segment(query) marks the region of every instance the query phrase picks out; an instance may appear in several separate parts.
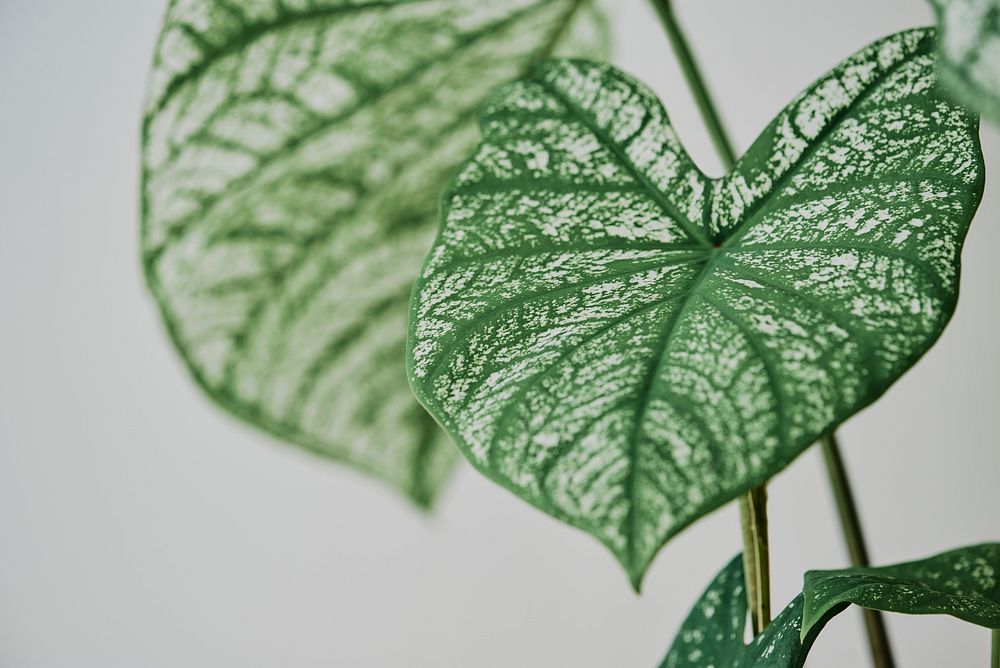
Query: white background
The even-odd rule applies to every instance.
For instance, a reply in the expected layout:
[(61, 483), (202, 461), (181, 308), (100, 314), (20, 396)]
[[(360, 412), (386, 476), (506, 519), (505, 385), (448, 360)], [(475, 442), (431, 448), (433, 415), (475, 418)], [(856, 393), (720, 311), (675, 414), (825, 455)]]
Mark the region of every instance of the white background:
[[(221, 413), (194, 389), (168, 342), (140, 276), (137, 248), (140, 99), (165, 0), (1, 0), (0, 10), (0, 657), (2, 668), (275, 667), (644, 668), (658, 663), (680, 621), (710, 578), (739, 548), (737, 515), (730, 505), (668, 543), (636, 598), (610, 554), (585, 534), (561, 525), (463, 467), (432, 517), (421, 516), (387, 489), (345, 469), (277, 444)], [(955, 546), (1000, 538), (1000, 450), (995, 429), (998, 411), (1000, 187), (988, 182), (986, 197), (968, 238), (959, 312), (938, 345), (885, 398), (844, 426), (842, 436), (877, 561), (885, 563), (926, 556)], [(880, 35), (931, 21), (923, 0), (678, 0), (679, 11), (741, 151), (792, 96), (835, 63)], [(802, 571), (846, 563), (818, 452), (811, 450), (772, 483), (771, 524), (776, 607), (800, 589)], [(661, 94), (694, 157), (715, 175), (719, 167), (659, 26), (642, 0), (617, 0), (618, 64), (647, 81)], [(901, 667), (987, 666), (988, 632), (950, 619), (893, 617), (888, 622)], [(838, 617), (819, 641), (810, 666), (866, 666), (859, 612)], [(988, 166), (1000, 165), (1000, 134), (988, 127), (983, 134)]]

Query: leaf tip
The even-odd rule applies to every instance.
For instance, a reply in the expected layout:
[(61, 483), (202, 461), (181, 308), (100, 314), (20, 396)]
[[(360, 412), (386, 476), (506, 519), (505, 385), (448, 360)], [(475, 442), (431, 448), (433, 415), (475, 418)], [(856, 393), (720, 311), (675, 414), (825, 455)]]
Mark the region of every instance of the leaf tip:
[(434, 495), (420, 489), (409, 491), (406, 495), (408, 499), (417, 510), (424, 514), (429, 515), (433, 514), (436, 508), (435, 499)]
[(649, 564), (649, 560), (638, 560), (632, 555), (627, 553), (623, 555), (619, 555), (619, 560), (626, 572), (627, 577), (633, 590), (636, 595), (641, 595), (644, 580)]

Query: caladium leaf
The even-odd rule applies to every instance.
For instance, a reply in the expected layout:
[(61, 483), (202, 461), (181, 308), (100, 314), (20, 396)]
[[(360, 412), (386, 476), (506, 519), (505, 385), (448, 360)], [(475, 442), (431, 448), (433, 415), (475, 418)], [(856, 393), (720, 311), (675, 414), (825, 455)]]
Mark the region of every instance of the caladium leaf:
[(747, 625), (748, 602), (746, 596), (742, 555), (737, 555), (717, 575), (686, 618), (660, 668), (684, 668), (692, 666), (714, 666), (724, 668), (737, 665), (745, 652), (744, 637)]
[(768, 626), (762, 633), (755, 637), (747, 647), (739, 663), (737, 668), (800, 668), (804, 666), (808, 655), (817, 637), (828, 621), (845, 609), (846, 605), (839, 606), (832, 610), (815, 625), (805, 637), (800, 638), (800, 631), (802, 623), (803, 599), (802, 595), (798, 595)]
[(960, 247), (983, 190), (983, 167), (975, 117), (942, 98), (936, 85), (933, 32), (915, 29), (880, 40), (843, 62), (782, 110), (728, 176), (710, 180), (691, 162), (653, 93), (611, 66), (571, 60), (546, 62), (529, 79), (503, 88), (486, 106), (481, 119), (484, 141), (445, 193), (442, 228), (415, 289), (410, 320), (409, 369), (413, 389), (478, 469), (543, 510), (596, 536), (617, 555), (636, 587), (657, 549), (687, 524), (773, 475), (824, 433), (879, 396), (931, 346), (956, 305)]
[(878, 610), (911, 614), (946, 614), (983, 627), (1000, 629), (1000, 543), (988, 543), (954, 550), (923, 560), (883, 567), (808, 572), (805, 576), (805, 608), (802, 634), (807, 633), (831, 610), (842, 604), (851, 603)]
[(885, 567), (834, 571), (814, 571), (806, 574), (804, 593), (798, 596), (747, 646), (742, 641), (747, 619), (742, 557), (737, 556), (717, 575), (678, 632), (661, 668), (703, 668), (710, 665), (716, 668), (799, 668), (804, 665), (813, 643), (828, 622), (852, 603), (884, 611), (912, 614), (945, 614), (990, 628), (1000, 626), (1000, 544), (988, 544), (963, 548), (921, 561)]
[(939, 27), (940, 76), (943, 82), (959, 101), (1000, 123), (1000, 0), (932, 0)]
[(718, 668), (798, 668), (803, 666), (813, 642), (828, 620), (845, 608), (846, 604), (837, 606), (814, 626), (804, 639), (800, 639), (803, 605), (803, 597), (799, 595), (748, 645), (743, 644), (747, 621), (747, 607), (742, 556), (737, 555), (714, 579), (681, 627), (660, 668), (704, 668), (709, 665)]
[(150, 79), (143, 135), (143, 206), (142, 251), (146, 275), (172, 337), (195, 379), (223, 408), (287, 441), (353, 464), (393, 483), (422, 505), (430, 502), (458, 455), (408, 391), (403, 364), (406, 308), (412, 281), (433, 238), (439, 193), (450, 173), (476, 143), (474, 111), (490, 88), (523, 75), (530, 61), (554, 53), (601, 53), (606, 33), (591, 0), (304, 0), (296, 1), (174, 0), (169, 8)]

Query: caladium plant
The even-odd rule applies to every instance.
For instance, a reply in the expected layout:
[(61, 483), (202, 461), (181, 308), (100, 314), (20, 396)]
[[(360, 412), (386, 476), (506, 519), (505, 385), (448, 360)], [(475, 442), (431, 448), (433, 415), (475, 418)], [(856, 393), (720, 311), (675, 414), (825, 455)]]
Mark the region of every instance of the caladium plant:
[[(1000, 120), (1000, 0), (933, 0), (942, 32), (911, 30), (881, 39), (839, 64), (786, 106), (738, 162), (668, 0), (652, 0), (729, 174), (708, 179), (689, 158), (658, 99), (643, 85), (606, 63), (551, 56), (603, 56), (608, 37), (596, 0), (171, 0), (151, 75), (143, 123), (142, 250), (146, 277), (176, 346), (198, 384), (225, 409), (284, 440), (368, 470), (426, 506), (450, 472), (456, 450), (403, 386), (404, 305), (421, 258), (431, 249), (412, 294), (406, 361), (413, 392), (480, 471), (552, 515), (591, 533), (611, 549), (637, 589), (657, 550), (685, 526), (744, 492), (746, 555), (724, 568), (691, 612), (662, 667), (800, 667), (822, 626), (850, 603), (889, 612), (949, 614), (986, 627), (1000, 627), (1000, 544), (976, 546), (897, 566), (806, 573), (804, 591), (768, 626), (765, 482), (821, 436), (855, 565), (868, 562), (834, 428), (880, 396), (936, 341), (956, 307), (961, 247), (985, 186), (975, 109)], [(883, 629), (868, 619), (876, 666), (893, 665)], [(449, 174), (474, 150), (444, 192), (438, 237), (432, 242), (439, 192)], [(494, 86), (517, 79), (490, 96), (481, 113), (482, 142), (477, 150), (473, 114)], [(749, 608), (756, 638), (742, 642)], [(996, 632), (994, 665), (1000, 668), (1000, 632)]]
[(522, 75), (533, 60), (555, 54), (602, 55), (607, 40), (602, 17), (590, 0), (458, 0), (362, 2), (315, 0), (285, 4), (266, 1), (171, 1), (150, 78), (144, 118), (142, 254), (146, 275), (173, 341), (198, 384), (225, 409), (288, 442), (352, 464), (394, 484), (422, 506), (432, 502), (458, 453), (410, 395), (403, 366), (406, 308), (412, 280), (434, 234), (438, 195), (452, 170), (475, 144), (474, 110), (492, 87)]
[(746, 646), (743, 639), (747, 616), (742, 557), (736, 557), (716, 576), (682, 625), (659, 668), (799, 668), (804, 665), (812, 645), (827, 623), (851, 603), (888, 612), (911, 614), (945, 614), (988, 628), (1000, 628), (1000, 544), (992, 543), (962, 548), (919, 561), (878, 568), (813, 571), (806, 573), (804, 590), (775, 619), (768, 628)]
[(408, 369), (415, 392), (478, 469), (543, 510), (596, 536), (615, 553), (636, 586), (660, 545), (694, 520), (772, 476), (822, 435), (879, 396), (935, 342), (955, 308), (961, 244), (982, 195), (984, 173), (976, 118), (944, 97), (936, 84), (934, 32), (915, 29), (880, 40), (844, 61), (786, 106), (727, 176), (707, 178), (686, 154), (663, 108), (647, 88), (607, 64), (568, 60), (545, 62), (529, 78), (501, 89), (482, 111), (483, 144), (457, 174), (444, 196), (441, 230), (413, 293)]

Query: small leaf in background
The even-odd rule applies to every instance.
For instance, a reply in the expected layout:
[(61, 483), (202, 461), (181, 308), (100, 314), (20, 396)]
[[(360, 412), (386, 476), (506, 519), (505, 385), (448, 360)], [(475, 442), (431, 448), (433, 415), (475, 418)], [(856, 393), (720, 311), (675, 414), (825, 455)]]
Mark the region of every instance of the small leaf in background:
[(484, 142), (445, 194), (442, 228), (414, 292), (410, 324), (410, 378), (416, 393), (479, 470), (541, 509), (596, 536), (618, 556), (636, 588), (658, 548), (688, 524), (779, 471), (821, 435), (881, 395), (940, 335), (956, 304), (960, 248), (981, 196), (984, 178), (977, 119), (941, 97), (936, 82), (933, 32), (917, 29), (879, 40), (839, 65), (781, 111), (728, 176), (710, 180), (689, 159), (663, 108), (648, 89), (610, 66), (577, 61), (550, 61), (527, 80), (505, 87), (486, 105), (482, 118)]
[(932, 0), (939, 27), (940, 74), (942, 82), (959, 101), (996, 122), (1000, 122), (1000, 0)]
[(804, 585), (805, 607), (803, 633), (808, 633), (813, 626), (832, 609), (843, 603), (851, 603), (877, 610), (910, 614), (946, 614), (986, 628), (1000, 628), (1000, 542), (962, 548), (919, 561), (874, 568), (806, 572)]
[(718, 574), (682, 626), (660, 668), (703, 668), (709, 664), (717, 668), (802, 668), (815, 640), (828, 622), (852, 603), (884, 611), (911, 614), (945, 614), (989, 628), (1000, 627), (1000, 543), (962, 548), (924, 560), (887, 567), (810, 572), (806, 574), (804, 594), (798, 595), (747, 647), (743, 643), (743, 630), (747, 621), (742, 559), (738, 556)]
[(195, 379), (222, 407), (280, 438), (359, 467), (393, 483), (420, 504), (429, 504), (453, 465), (455, 448), (413, 399), (405, 380), (404, 350), (406, 307), (412, 282), (434, 235), (438, 197), (448, 175), (476, 143), (474, 111), (490, 88), (523, 75), (531, 61), (554, 53), (601, 53), (605, 37), (602, 20), (589, 0), (388, 0), (383, 2), (176, 0), (170, 4), (150, 77), (143, 135), (143, 260), (148, 281), (173, 339)]

